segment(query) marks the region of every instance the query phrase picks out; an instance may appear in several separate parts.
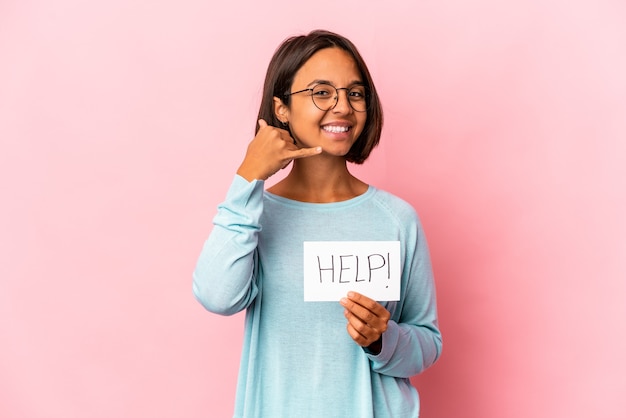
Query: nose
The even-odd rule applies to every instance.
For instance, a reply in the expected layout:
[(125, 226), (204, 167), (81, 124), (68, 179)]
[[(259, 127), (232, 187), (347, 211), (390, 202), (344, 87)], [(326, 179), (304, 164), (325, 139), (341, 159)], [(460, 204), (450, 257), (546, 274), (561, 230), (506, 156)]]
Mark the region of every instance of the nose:
[[(348, 92), (349, 90), (346, 88), (338, 88), (337, 91), (336, 101), (335, 105), (332, 110), (336, 113), (349, 113), (353, 110), (349, 101)], [(339, 93), (343, 90), (343, 94)]]

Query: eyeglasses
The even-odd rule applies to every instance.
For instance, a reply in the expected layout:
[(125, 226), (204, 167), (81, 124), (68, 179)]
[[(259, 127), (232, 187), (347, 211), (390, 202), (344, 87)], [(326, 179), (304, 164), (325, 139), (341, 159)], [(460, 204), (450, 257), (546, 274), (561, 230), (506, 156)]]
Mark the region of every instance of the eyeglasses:
[(285, 94), (285, 97), (305, 92), (311, 92), (310, 95), (315, 106), (322, 111), (327, 111), (334, 108), (338, 102), (339, 90), (345, 90), (348, 101), (353, 110), (359, 112), (363, 112), (367, 110), (369, 98), (369, 92), (366, 86), (358, 85), (348, 88), (336, 88), (329, 84), (318, 84), (316, 86), (298, 91)]

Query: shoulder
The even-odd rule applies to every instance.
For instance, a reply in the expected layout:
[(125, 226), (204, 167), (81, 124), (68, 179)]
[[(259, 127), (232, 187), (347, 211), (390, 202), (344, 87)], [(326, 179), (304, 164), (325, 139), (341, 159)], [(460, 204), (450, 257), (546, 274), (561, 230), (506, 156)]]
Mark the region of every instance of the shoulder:
[(382, 189), (374, 188), (375, 192), (373, 198), (377, 205), (388, 212), (390, 216), (397, 218), (401, 223), (414, 222), (418, 223), (418, 216), (416, 211), (412, 205), (402, 198)]

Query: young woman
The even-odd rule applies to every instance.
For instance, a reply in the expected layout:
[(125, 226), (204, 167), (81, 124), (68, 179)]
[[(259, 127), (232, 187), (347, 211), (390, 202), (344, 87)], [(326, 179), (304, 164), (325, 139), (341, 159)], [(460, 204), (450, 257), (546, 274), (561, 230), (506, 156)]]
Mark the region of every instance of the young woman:
[[(370, 73), (355, 46), (345, 37), (326, 31), (314, 31), (307, 35), (289, 38), (276, 51), (267, 70), (257, 129), (223, 203), (219, 206), (213, 229), (201, 252), (193, 278), (194, 295), (207, 310), (226, 316), (246, 310), (245, 337), (238, 382), (235, 417), (326, 417), (418, 417), (420, 398), (408, 379), (433, 364), (441, 353), (441, 336), (437, 323), (435, 290), (427, 245), (422, 227), (413, 208), (401, 199), (361, 181), (350, 173), (346, 162), (363, 163), (379, 141), (382, 127), (382, 110)], [(307, 241), (401, 241), (401, 300), (380, 303), (356, 292), (349, 292), (338, 302), (303, 302), (303, 243)], [(264, 180), (291, 164), (289, 175), (266, 191)]]

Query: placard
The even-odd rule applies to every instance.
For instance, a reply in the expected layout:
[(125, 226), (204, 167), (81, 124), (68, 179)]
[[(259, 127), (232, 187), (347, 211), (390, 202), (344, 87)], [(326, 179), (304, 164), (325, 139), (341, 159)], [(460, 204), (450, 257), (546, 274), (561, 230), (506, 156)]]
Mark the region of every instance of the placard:
[(400, 284), (401, 270), (399, 241), (305, 241), (304, 246), (304, 301), (338, 301), (350, 291), (355, 291), (365, 295), (377, 301), (397, 301), (400, 297)]

